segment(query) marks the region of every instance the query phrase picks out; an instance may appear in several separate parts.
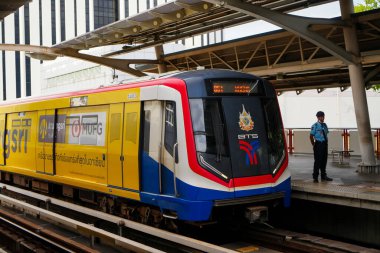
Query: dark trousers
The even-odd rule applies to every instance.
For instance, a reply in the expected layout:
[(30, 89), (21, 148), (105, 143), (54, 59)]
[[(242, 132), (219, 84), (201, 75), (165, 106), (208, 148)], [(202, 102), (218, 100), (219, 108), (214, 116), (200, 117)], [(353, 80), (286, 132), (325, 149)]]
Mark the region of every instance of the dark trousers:
[(314, 161), (313, 178), (318, 180), (319, 170), (321, 171), (321, 178), (325, 178), (326, 176), (326, 168), (328, 152), (328, 143), (326, 142), (320, 142), (316, 141), (314, 145)]

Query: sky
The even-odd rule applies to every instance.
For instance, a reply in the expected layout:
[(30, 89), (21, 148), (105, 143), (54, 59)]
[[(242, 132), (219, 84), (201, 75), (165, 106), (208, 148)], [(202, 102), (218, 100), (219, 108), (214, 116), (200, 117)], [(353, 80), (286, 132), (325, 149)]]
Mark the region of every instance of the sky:
[[(241, 38), (244, 33), (244, 37), (280, 29), (280, 28), (267, 22), (263, 21), (257, 21), (249, 23), (238, 26), (234, 26), (233, 28), (228, 28), (224, 30), (224, 41), (232, 40), (234, 39)], [(309, 8), (294, 12), (291, 13), (291, 14), (309, 17), (332, 18), (335, 17), (340, 16), (340, 12), (339, 1), (335, 1), (330, 3)], [(364, 4), (364, 0), (354, 0), (354, 5), (360, 4)]]

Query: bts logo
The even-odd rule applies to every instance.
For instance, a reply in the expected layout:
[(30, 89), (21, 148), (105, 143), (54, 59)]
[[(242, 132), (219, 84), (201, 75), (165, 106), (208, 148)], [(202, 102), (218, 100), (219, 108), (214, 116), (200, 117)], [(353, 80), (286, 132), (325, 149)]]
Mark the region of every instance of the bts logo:
[(249, 112), (246, 111), (244, 105), (242, 105), (242, 110), (241, 114), (239, 111), (239, 123), (238, 121), (239, 127), (244, 131), (248, 131), (246, 132), (253, 130), (254, 126), (254, 123), (251, 116)]
[(239, 140), (240, 150), (241, 150), (245, 151), (246, 155), (246, 165), (250, 165), (250, 166), (259, 164), (258, 163), (258, 161), (256, 151), (260, 148), (260, 144), (259, 140), (255, 140), (249, 143), (245, 141), (241, 140)]

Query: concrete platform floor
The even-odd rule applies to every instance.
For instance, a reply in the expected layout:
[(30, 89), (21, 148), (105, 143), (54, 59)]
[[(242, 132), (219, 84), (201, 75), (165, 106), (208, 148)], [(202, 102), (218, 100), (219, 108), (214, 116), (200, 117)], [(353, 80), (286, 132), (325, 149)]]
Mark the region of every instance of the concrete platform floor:
[(334, 179), (330, 182), (324, 182), (314, 183), (312, 175), (314, 159), (312, 155), (294, 154), (289, 156), (289, 168), (292, 174), (292, 197), (295, 198), (347, 206), (376, 210), (380, 211), (380, 175), (369, 175), (356, 172), (358, 169), (357, 164), (361, 161), (359, 157), (344, 158), (342, 165), (337, 160), (329, 156), (326, 170), (329, 177)]

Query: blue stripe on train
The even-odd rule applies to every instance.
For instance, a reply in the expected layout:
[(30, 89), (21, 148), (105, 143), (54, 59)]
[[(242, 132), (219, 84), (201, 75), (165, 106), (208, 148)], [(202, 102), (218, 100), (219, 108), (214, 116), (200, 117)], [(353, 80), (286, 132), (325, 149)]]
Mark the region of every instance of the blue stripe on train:
[(158, 163), (155, 161), (144, 152), (142, 158), (142, 171), (141, 175), (142, 179), (141, 183), (142, 189), (140, 196), (142, 202), (160, 207), (162, 211), (175, 211), (181, 220), (198, 221), (208, 220), (210, 217), (213, 205), (213, 200), (222, 199), (230, 199), (265, 194), (269, 194), (282, 191), (285, 192), (284, 206), (290, 206), (290, 178), (275, 187), (270, 187), (248, 190), (242, 190), (234, 192), (226, 192), (196, 187), (190, 185), (176, 178), (177, 191), (179, 196), (175, 197), (174, 192), (173, 173), (163, 165), (162, 170), (163, 183), (162, 190), (163, 194), (159, 194)]

